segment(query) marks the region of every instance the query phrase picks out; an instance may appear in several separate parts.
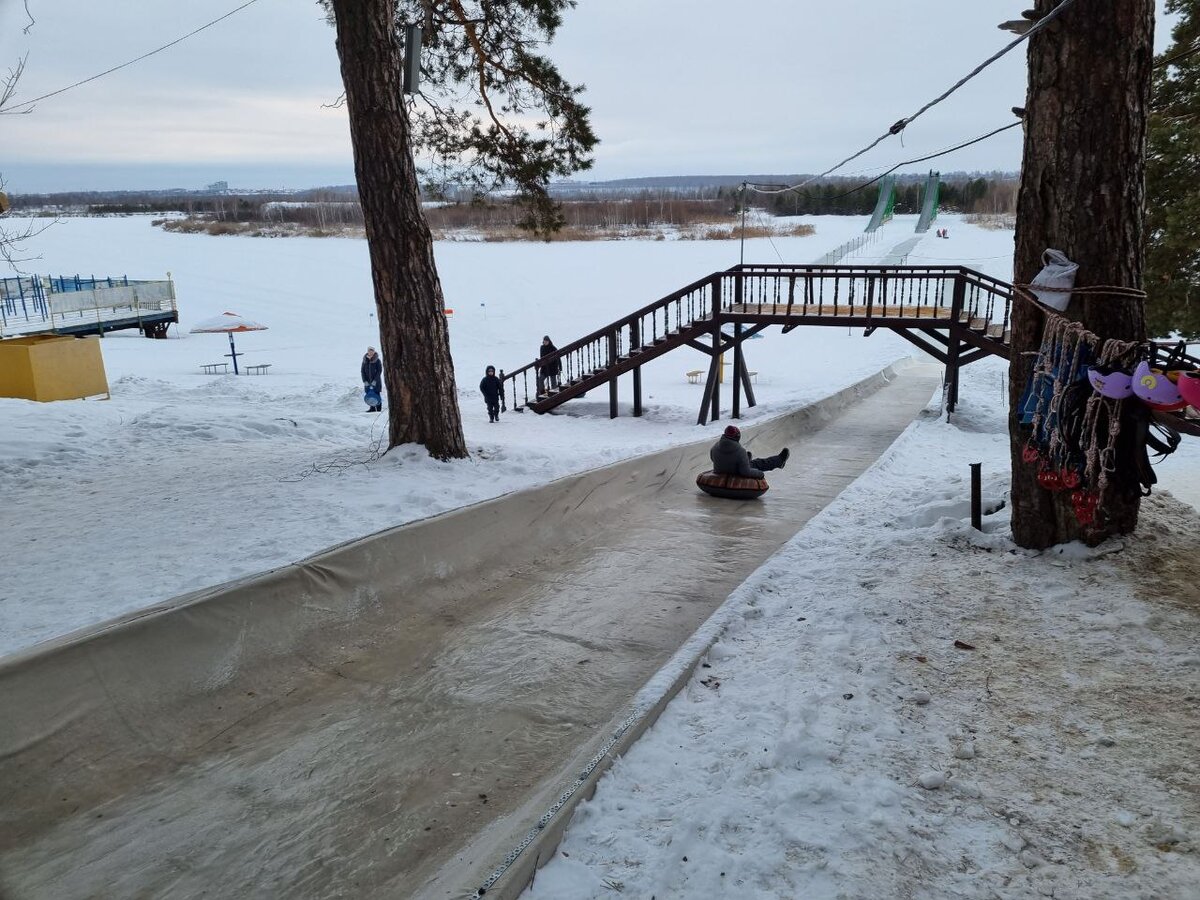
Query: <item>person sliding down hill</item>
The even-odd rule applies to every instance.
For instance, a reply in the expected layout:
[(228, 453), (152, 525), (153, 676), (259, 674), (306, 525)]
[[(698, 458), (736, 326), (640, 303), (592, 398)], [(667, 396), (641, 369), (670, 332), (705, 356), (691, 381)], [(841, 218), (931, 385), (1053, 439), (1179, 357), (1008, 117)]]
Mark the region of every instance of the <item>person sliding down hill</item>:
[(785, 447), (775, 456), (751, 459), (748, 452), (740, 443), (740, 431), (736, 426), (730, 425), (725, 428), (722, 436), (710, 450), (710, 458), (713, 464), (713, 473), (761, 479), (765, 471), (783, 468), (790, 454), (789, 449)]

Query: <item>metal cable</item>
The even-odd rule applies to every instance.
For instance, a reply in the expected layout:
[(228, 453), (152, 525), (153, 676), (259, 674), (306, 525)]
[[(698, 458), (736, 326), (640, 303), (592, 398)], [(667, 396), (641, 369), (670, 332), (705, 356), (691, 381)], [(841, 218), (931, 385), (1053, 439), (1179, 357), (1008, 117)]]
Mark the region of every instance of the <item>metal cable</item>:
[(927, 111), (942, 102), (992, 64), (1029, 38), (1043, 30), (1053, 21), (1076, 2), (1076, 0), (1064, 0), (1060, 4), (1031, 26), (1031, 28), (982, 62), (942, 93), (924, 105), (911, 115), (897, 121), (885, 132), (865, 147), (823, 172), (797, 184), (774, 190), (760, 189), (760, 193), (782, 193), (803, 187), (829, 175), (849, 162), (863, 155), (890, 137), (899, 134), (910, 124)]
[(205, 30), (257, 2), (259, 0), (248, 0), (240, 6), (178, 38), (149, 52), (99, 73), (33, 99), (6, 107), (5, 112), (10, 113), (23, 107), (30, 106), (40, 101), (63, 93), (112, 73), (157, 54)]

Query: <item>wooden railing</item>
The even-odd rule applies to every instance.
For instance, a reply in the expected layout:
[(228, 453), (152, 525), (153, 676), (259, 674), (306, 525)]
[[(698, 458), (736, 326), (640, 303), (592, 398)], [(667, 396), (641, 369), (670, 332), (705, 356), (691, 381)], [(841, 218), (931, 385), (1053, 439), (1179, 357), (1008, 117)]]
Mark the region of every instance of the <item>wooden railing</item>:
[(557, 359), (561, 365), (559, 393), (569, 391), (576, 395), (584, 390), (573, 390), (597, 374), (614, 368), (619, 360), (642, 356), (651, 358), (666, 345), (676, 346), (679, 337), (690, 331), (697, 322), (712, 320), (714, 292), (722, 274), (717, 273), (677, 291), (514, 371), (501, 374), (507, 400), (514, 409), (530, 403), (549, 390), (549, 379), (539, 376), (539, 370)]
[[(871, 326), (923, 325), (936, 328), (962, 327), (980, 335), (982, 343), (1005, 341), (1008, 332), (1012, 298), (1011, 285), (973, 270), (950, 266), (851, 266), (768, 264), (747, 264), (709, 275), (512, 372), (501, 372), (506, 402), (517, 408), (550, 398), (570, 399), (714, 328), (714, 320), (779, 323), (788, 328), (803, 324), (846, 324)], [(540, 373), (557, 359), (562, 367), (557, 389)]]

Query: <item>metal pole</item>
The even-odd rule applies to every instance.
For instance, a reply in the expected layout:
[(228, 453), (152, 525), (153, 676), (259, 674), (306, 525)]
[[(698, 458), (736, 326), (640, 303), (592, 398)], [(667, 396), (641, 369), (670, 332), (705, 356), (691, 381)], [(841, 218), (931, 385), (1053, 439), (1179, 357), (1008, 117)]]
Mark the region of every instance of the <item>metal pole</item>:
[(981, 480), (981, 463), (974, 463), (969, 465), (971, 470), (971, 526), (976, 530), (982, 530)]

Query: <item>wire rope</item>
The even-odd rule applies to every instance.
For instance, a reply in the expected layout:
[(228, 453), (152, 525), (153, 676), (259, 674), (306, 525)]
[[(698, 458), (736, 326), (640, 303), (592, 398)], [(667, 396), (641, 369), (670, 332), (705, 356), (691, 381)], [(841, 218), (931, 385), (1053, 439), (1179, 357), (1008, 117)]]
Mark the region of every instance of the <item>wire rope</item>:
[(760, 189), (759, 193), (780, 193), (801, 188), (831, 174), (850, 162), (866, 153), (890, 137), (899, 134), (910, 124), (930, 109), (942, 102), (988, 67), (1025, 41), (1046, 28), (1053, 21), (1074, 4), (1077, 0), (1065, 0), (1033, 24), (1031, 28), (982, 62), (943, 92), (925, 104), (912, 114), (897, 121), (885, 132), (862, 149), (852, 154), (828, 169), (797, 184), (772, 190)]
[(221, 16), (168, 43), (135, 58), (79, 81), (35, 98), (11, 105), (4, 111), (10, 113), (23, 107), (27, 107), (46, 99), (56, 96), (132, 65), (166, 50), (230, 17), (259, 1), (257, 0), (246, 0), (248, 1)]

